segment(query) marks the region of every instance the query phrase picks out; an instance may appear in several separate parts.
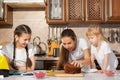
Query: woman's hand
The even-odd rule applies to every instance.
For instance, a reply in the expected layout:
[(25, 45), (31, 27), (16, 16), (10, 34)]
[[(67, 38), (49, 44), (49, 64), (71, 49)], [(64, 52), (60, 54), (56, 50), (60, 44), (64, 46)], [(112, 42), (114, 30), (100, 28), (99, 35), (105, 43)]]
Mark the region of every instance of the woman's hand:
[(71, 64), (77, 67), (82, 67), (83, 66), (81, 62), (82, 61), (73, 61)]
[(102, 70), (98, 70), (98, 73), (104, 73), (104, 71)]

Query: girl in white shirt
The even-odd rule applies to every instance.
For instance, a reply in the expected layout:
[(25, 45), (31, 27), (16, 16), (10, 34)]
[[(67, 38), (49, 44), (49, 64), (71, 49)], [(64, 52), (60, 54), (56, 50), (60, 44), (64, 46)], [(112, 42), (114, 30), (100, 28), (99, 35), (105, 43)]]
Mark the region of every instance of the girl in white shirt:
[(88, 46), (86, 40), (82, 38), (77, 38), (75, 34), (72, 29), (65, 29), (61, 34), (61, 43), (62, 41), (61, 46), (59, 60), (57, 65), (57, 69), (64, 69), (64, 65), (67, 63), (73, 64), (74, 66), (81, 67), (84, 65), (89, 65), (90, 63), (90, 58)]
[(34, 70), (35, 66), (35, 62), (34, 55), (33, 46), (30, 44), (29, 44), (31, 37), (31, 33), (32, 33), (30, 28), (26, 25), (22, 24), (22, 25), (17, 26), (14, 32), (14, 42), (11, 43), (7, 45), (3, 48), (2, 52), (7, 58), (10, 65), (10, 69), (13, 70), (25, 71), (29, 71)]
[(96, 59), (102, 70), (97, 71), (101, 73), (109, 70), (115, 71), (118, 64), (118, 61), (115, 55), (109, 45), (106, 41), (103, 35), (101, 27), (97, 26), (90, 26), (87, 31), (86, 34), (87, 38), (88, 36), (89, 41), (91, 44), (91, 56), (92, 68), (95, 68), (94, 60)]

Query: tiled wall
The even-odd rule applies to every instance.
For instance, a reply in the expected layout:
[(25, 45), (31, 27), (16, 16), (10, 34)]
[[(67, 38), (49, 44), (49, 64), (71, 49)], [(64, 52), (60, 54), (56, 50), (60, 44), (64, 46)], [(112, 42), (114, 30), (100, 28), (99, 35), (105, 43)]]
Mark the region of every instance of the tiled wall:
[[(32, 33), (34, 34), (32, 34), (31, 43), (33, 42), (33, 38), (36, 36), (38, 36), (42, 39), (40, 40), (44, 42), (47, 44), (48, 34), (48, 27), (49, 25), (46, 24), (45, 15), (45, 11), (27, 11), (23, 10), (23, 11), (18, 10), (14, 10), (13, 13), (13, 24), (12, 28), (1, 28), (0, 31), (0, 43), (5, 41), (9, 41), (9, 42), (13, 41), (13, 32), (17, 25), (18, 26), (20, 24), (27, 24), (32, 29)], [(87, 26), (91, 25), (89, 24), (85, 24), (79, 23), (81, 24), (77, 24), (61, 25), (54, 25), (56, 26), (50, 25), (52, 27), (54, 27), (59, 26), (63, 28), (63, 27), (66, 28), (66, 27), (68, 28), (72, 28), (74, 30), (78, 37), (82, 37), (86, 38), (85, 33), (87, 29)], [(109, 44), (111, 45), (113, 49), (117, 49), (120, 44), (119, 42), (119, 44), (115, 42), (114, 44)], [(99, 24), (104, 27), (105, 26), (107, 26), (103, 24)], [(117, 27), (117, 23), (116, 25), (113, 25)], [(108, 27), (112, 25), (107, 25)], [(119, 50), (120, 52), (120, 49)]]

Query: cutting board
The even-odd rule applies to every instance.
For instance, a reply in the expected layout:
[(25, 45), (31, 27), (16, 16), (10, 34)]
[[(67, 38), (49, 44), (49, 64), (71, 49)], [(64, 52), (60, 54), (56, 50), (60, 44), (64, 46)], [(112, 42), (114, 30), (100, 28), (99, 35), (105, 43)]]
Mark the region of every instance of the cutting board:
[(84, 76), (83, 73), (70, 74), (66, 73), (63, 71), (61, 72), (51, 72), (47, 73), (48, 76), (52, 76), (65, 77), (83, 77)]

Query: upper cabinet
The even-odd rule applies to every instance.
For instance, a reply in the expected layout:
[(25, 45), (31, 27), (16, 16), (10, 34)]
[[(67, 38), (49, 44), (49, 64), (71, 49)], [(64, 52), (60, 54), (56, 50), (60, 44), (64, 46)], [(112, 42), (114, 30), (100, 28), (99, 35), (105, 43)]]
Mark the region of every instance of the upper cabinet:
[(66, 15), (66, 19), (67, 23), (77, 22), (81, 22), (84, 21), (84, 0), (66, 0), (66, 12), (67, 10)]
[(15, 9), (26, 8), (28, 9), (35, 8), (33, 9), (38, 8), (45, 8), (45, 4), (44, 0), (4, 0), (4, 3), (6, 3), (11, 7)]
[(85, 15), (85, 21), (90, 22), (104, 22), (104, 0), (86, 0), (85, 5), (85, 10), (86, 8), (85, 12), (86, 10)]
[(13, 23), (13, 9), (6, 4), (3, 4), (3, 7), (1, 8), (2, 10), (2, 15), (3, 15), (1, 19), (0, 20), (0, 25), (12, 25)]
[(105, 7), (106, 11), (106, 15), (105, 20), (108, 22), (120, 22), (120, 3), (119, 5), (120, 1), (120, 0), (105, 0), (106, 2), (105, 1), (106, 9)]
[(66, 6), (65, 1), (66, 0), (46, 0), (46, 20), (48, 24), (62, 24), (66, 23), (66, 14), (65, 16), (66, 12), (65, 13), (66, 9), (65, 11), (66, 7), (65, 4)]
[(4, 1), (0, 0), (0, 20), (3, 19), (3, 2)]
[[(46, 19), (48, 24), (54, 24), (63, 23), (61, 24), (65, 23), (69, 23), (84, 22), (103, 22), (104, 20), (104, 0), (46, 0), (47, 5), (46, 10)], [(56, 18), (54, 17), (57, 16)]]

